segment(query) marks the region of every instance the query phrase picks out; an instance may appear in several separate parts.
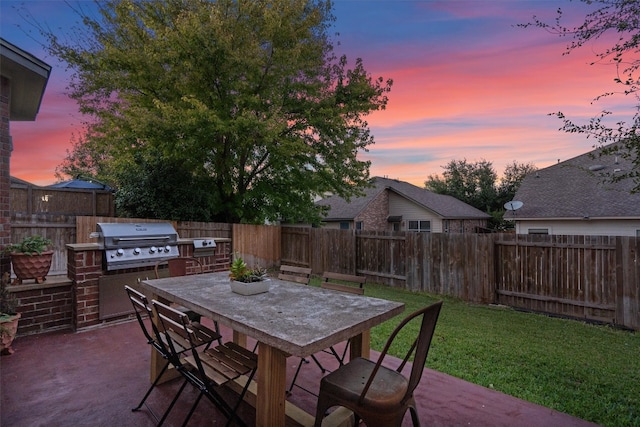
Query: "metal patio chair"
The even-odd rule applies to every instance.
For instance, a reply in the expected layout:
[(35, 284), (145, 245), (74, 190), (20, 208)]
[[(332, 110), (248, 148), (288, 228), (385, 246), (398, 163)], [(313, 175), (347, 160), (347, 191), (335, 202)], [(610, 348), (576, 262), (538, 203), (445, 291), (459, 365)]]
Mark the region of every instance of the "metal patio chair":
[[(136, 318), (148, 343), (166, 362), (138, 405), (132, 409), (133, 412), (138, 411), (145, 404), (159, 426), (162, 425), (172, 408), (173, 404), (168, 407), (160, 420), (149, 406), (145, 403), (152, 391), (157, 385), (159, 381), (170, 365), (170, 359), (171, 355), (170, 351), (154, 323), (154, 318), (152, 309), (145, 295), (125, 284), (125, 289), (133, 306)], [(200, 326), (197, 330), (199, 345), (208, 348), (214, 340), (218, 340), (220, 338), (218, 334), (205, 327)], [(151, 327), (153, 332), (150, 332), (144, 321), (145, 317), (150, 320)], [(186, 385), (186, 380), (179, 390), (174, 400), (175, 401)], [(187, 349), (182, 349), (183, 352)]]
[[(405, 414), (409, 409), (414, 427), (420, 425), (416, 404), (413, 393), (420, 381), (441, 307), (442, 300), (415, 312), (408, 316), (395, 328), (376, 362), (361, 358), (354, 359), (322, 378), (316, 412), (315, 427), (320, 427), (326, 411), (333, 406), (341, 406), (353, 411), (356, 427), (361, 420), (369, 427), (400, 427)], [(381, 365), (399, 332), (414, 319), (420, 319), (420, 329), (416, 338), (399, 367), (395, 370)], [(412, 355), (414, 356), (409, 377), (405, 377), (402, 372), (407, 362)]]
[[(246, 425), (238, 415), (237, 411), (255, 374), (257, 367), (257, 355), (250, 351), (232, 342), (228, 342), (205, 350), (197, 350), (197, 337), (187, 315), (175, 309), (153, 299), (152, 306), (162, 325), (161, 331), (164, 335), (171, 353), (170, 360), (187, 381), (193, 385), (200, 392), (184, 421), (183, 426), (187, 424), (202, 397), (206, 396), (227, 418), (227, 426), (236, 421), (241, 425)], [(242, 376), (246, 376), (246, 381), (234, 405), (229, 404), (219, 392), (221, 387), (237, 380)], [(178, 348), (191, 348), (190, 354), (181, 354)]]

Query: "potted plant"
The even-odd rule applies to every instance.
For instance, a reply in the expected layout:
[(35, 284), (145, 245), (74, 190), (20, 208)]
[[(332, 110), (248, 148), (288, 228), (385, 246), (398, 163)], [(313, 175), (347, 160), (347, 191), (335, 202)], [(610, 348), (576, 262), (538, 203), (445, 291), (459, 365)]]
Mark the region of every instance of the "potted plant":
[(233, 292), (245, 295), (252, 295), (269, 291), (269, 286), (267, 279), (267, 273), (266, 269), (259, 267), (250, 268), (241, 257), (236, 256), (230, 267), (230, 271), (229, 275), (230, 279), (230, 285)]
[(0, 281), (0, 351), (1, 355), (12, 354), (14, 351), (11, 346), (16, 334), (19, 320), (22, 314), (16, 312), (17, 300), (15, 296), (10, 292), (8, 288), (10, 281), (10, 273), (5, 271)]
[(21, 284), (24, 279), (35, 279), (37, 284), (44, 282), (51, 266), (53, 251), (48, 249), (53, 245), (51, 240), (38, 235), (26, 236), (21, 242), (8, 245), (3, 251), (10, 256), (11, 261), (16, 278), (14, 283)]

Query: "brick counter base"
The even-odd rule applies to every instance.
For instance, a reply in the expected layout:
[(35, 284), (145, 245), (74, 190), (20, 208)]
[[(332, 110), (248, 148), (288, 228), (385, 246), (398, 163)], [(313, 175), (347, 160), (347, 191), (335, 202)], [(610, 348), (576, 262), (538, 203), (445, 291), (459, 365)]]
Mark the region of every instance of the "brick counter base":
[(72, 287), (72, 281), (63, 276), (48, 276), (45, 282), (41, 284), (32, 284), (26, 283), (10, 286), (9, 290), (18, 300), (17, 311), (21, 313), (21, 318), (18, 324), (17, 336), (35, 334), (64, 329), (69, 329), (73, 328), (72, 309), (73, 302)]

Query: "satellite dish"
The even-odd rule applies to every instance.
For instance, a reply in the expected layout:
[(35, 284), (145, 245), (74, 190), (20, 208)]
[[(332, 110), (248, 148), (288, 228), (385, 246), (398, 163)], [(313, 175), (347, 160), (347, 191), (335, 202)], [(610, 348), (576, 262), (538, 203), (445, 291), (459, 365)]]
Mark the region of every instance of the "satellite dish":
[(505, 202), (504, 207), (505, 209), (511, 211), (515, 211), (523, 206), (523, 202), (519, 201), (510, 201), (506, 203)]

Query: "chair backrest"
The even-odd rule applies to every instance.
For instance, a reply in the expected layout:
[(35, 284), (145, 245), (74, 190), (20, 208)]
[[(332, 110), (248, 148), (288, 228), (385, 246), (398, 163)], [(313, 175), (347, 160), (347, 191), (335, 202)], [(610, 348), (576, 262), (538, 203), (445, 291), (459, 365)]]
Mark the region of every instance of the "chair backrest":
[(155, 268), (155, 272), (156, 278), (160, 278), (160, 274), (159, 267), (166, 262), (168, 266), (169, 277), (176, 277), (194, 274), (200, 274), (204, 272), (202, 263), (196, 257), (177, 257), (175, 258), (170, 258), (169, 260), (156, 263)]
[(307, 285), (309, 284), (312, 270), (309, 268), (285, 265), (281, 265), (279, 274), (278, 278), (282, 280), (290, 281)]
[(148, 343), (152, 343), (155, 341), (149, 332), (143, 320), (144, 317), (153, 318), (153, 312), (145, 295), (126, 285), (125, 284), (125, 289), (131, 302), (132, 303), (137, 320), (144, 334), (147, 339)]
[(364, 295), (364, 285), (366, 282), (366, 277), (362, 276), (352, 275), (330, 272), (323, 272), (323, 279), (321, 283), (321, 288), (329, 289), (361, 295)]
[(155, 313), (161, 324), (161, 332), (164, 336), (163, 342), (166, 342), (173, 356), (172, 361), (175, 365), (180, 365), (179, 359), (181, 354), (184, 350), (192, 348), (201, 344), (200, 340), (196, 338), (194, 331), (191, 327), (187, 314), (152, 299), (152, 305)]
[(408, 383), (407, 391), (403, 399), (403, 403), (413, 395), (413, 392), (419, 383), (422, 375), (435, 328), (442, 305), (442, 301), (440, 301), (416, 311), (405, 318), (394, 330), (389, 337), (365, 386), (360, 397), (360, 402), (364, 401), (367, 392), (388, 351), (399, 332), (414, 319), (418, 318), (422, 316), (420, 328), (418, 335), (403, 361), (397, 369), (400, 373), (413, 353), (414, 355), (411, 372)]

